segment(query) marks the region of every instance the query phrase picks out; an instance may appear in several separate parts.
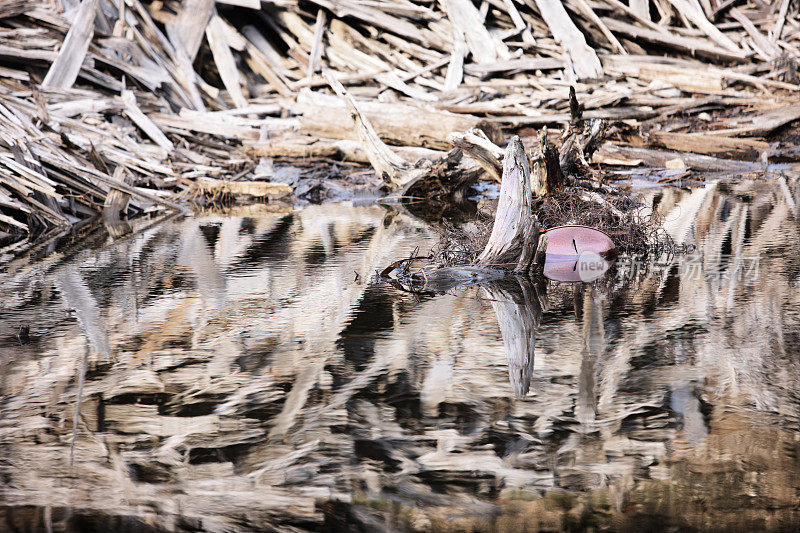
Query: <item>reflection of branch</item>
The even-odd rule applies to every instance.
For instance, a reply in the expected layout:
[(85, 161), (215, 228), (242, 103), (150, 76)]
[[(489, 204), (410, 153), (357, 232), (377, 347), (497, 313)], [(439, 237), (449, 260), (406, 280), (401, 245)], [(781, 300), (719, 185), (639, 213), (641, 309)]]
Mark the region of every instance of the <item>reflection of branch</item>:
[(86, 338), (86, 347), (78, 377), (78, 386), (73, 423), (73, 430), (70, 445), (70, 465), (73, 465), (74, 453), (74, 447), (77, 437), (85, 378), (88, 364), (89, 353), (93, 350), (96, 354), (110, 358), (111, 354), (106, 325), (104, 320), (99, 311), (99, 307), (84, 279), (77, 267), (70, 265), (63, 270), (58, 277), (57, 286), (64, 301), (65, 306), (73, 310), (80, 326)]
[(66, 307), (73, 310), (89, 344), (96, 354), (110, 357), (111, 353), (105, 322), (99, 311), (100, 307), (91, 292), (77, 267), (71, 265), (66, 267), (58, 278), (57, 285)]
[(509, 379), (516, 397), (521, 398), (528, 394), (534, 363), (535, 328), (539, 325), (542, 313), (539, 292), (530, 279), (517, 277), (510, 279), (488, 283), (483, 288), (491, 300), (498, 322), (505, 347), (509, 373)]
[(74, 448), (78, 431), (78, 425), (81, 411), (82, 399), (86, 373), (88, 366), (88, 357), (90, 349), (90, 344), (87, 342), (83, 359), (78, 377), (78, 387), (73, 420), (73, 430), (70, 443), (70, 466), (73, 466), (74, 456)]

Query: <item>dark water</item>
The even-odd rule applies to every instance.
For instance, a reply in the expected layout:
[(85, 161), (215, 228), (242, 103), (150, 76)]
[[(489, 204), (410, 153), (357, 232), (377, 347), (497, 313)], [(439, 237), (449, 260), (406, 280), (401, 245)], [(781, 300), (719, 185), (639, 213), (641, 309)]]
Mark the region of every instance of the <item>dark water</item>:
[[(786, 180), (763, 184), (736, 180), (692, 190), (658, 189), (644, 196), (665, 218), (665, 229), (678, 241), (697, 245), (696, 252), (679, 257), (624, 258), (602, 279), (588, 285), (518, 280), (421, 296), (369, 281), (376, 271), (416, 249), (429, 250), (438, 238), (424, 222), (385, 208), (337, 204), (308, 207), (289, 213), (244, 217), (206, 216), (165, 222), (116, 240), (100, 235), (79, 249), (67, 247), (37, 260), (8, 262), (0, 275), (0, 530), (83, 531), (362, 531), (715, 530), (796, 530), (800, 525), (800, 266), (799, 185)], [(29, 339), (17, 338), (19, 325), (30, 325)]]

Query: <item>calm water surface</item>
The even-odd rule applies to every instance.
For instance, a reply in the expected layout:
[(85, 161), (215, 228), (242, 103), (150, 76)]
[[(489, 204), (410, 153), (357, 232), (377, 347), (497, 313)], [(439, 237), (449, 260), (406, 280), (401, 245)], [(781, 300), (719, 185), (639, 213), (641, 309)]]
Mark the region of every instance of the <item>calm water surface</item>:
[[(674, 257), (622, 258), (603, 279), (586, 285), (527, 279), (451, 290), (443, 294), (411, 294), (373, 280), (375, 272), (418, 248), (427, 252), (439, 238), (425, 223), (389, 208), (331, 204), (256, 216), (201, 216), (165, 222), (115, 240), (101, 234), (79, 249), (58, 250), (36, 261), (16, 260), (0, 266), (0, 530), (83, 531), (386, 531), (689, 530), (796, 530), (800, 525), (800, 224), (800, 185), (783, 180), (767, 184), (737, 181), (696, 188), (648, 190), (644, 201), (665, 217), (665, 229), (679, 242), (697, 245), (694, 253)], [(30, 338), (25, 345), (17, 337), (19, 325), (30, 325)]]

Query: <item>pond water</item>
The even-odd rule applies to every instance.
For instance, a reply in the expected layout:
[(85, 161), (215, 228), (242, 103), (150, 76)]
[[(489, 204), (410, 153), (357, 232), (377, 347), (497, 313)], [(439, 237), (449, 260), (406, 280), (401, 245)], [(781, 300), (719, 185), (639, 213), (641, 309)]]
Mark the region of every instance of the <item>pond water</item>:
[(586, 285), (515, 279), (491, 286), (457, 288), (442, 294), (414, 294), (373, 281), (375, 272), (419, 249), (427, 252), (439, 239), (426, 223), (387, 207), (332, 204), (250, 216), (199, 216), (167, 221), (118, 238), (97, 234), (79, 247), (58, 247), (36, 260), (16, 259), (0, 269), (0, 530), (85, 531), (405, 531), (549, 531), (600, 528), (619, 530), (796, 530), (800, 525), (800, 211), (800, 185), (781, 179), (766, 183), (730, 180), (692, 189), (666, 188), (646, 191), (643, 201), (664, 216), (664, 228), (678, 242), (696, 245), (694, 252), (671, 257), (621, 258), (605, 277)]

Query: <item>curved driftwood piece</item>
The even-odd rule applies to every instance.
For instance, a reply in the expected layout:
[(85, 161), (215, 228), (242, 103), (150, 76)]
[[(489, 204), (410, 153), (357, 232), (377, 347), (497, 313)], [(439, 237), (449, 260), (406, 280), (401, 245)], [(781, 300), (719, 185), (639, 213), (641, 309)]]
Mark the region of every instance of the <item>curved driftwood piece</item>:
[(452, 133), (448, 135), (447, 140), (455, 147), (470, 155), (491, 177), (497, 181), (501, 181), (503, 152), (501, 148), (494, 144), (486, 135), (482, 130), (475, 128), (465, 133)]
[(492, 265), (500, 267), (515, 265), (515, 271), (523, 272), (529, 269), (535, 252), (539, 234), (539, 223), (532, 210), (531, 172), (529, 162), (522, 142), (518, 136), (514, 136), (509, 143), (504, 158), (502, 179), (498, 207), (489, 241), (478, 259), (480, 265)]
[(425, 174), (425, 170), (416, 168), (393, 152), (379, 137), (368, 119), (361, 111), (352, 97), (338, 80), (326, 72), (325, 75), (330, 85), (340, 98), (344, 100), (353, 118), (358, 134), (358, 139), (361, 143), (373, 168), (382, 180), (395, 188), (407, 189)]

